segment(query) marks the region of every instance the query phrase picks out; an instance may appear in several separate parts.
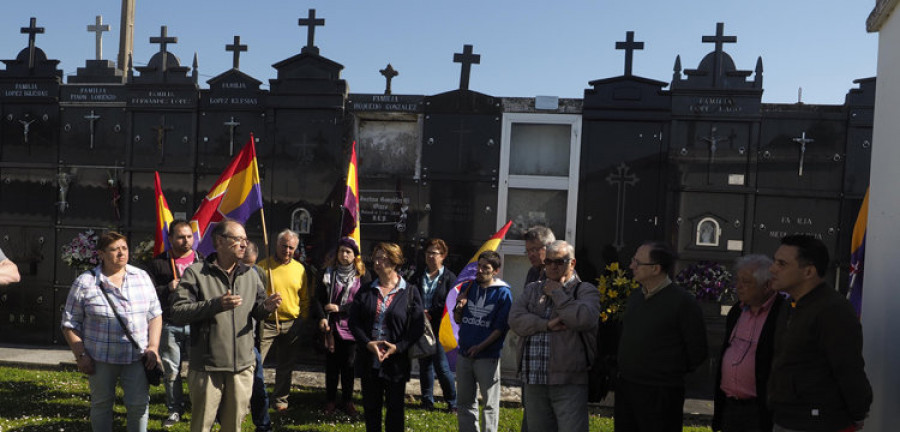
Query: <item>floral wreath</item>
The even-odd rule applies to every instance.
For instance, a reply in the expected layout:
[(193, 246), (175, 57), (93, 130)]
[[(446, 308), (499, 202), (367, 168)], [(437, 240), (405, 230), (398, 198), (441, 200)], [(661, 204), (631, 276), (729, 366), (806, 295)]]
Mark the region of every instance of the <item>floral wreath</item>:
[(675, 279), (675, 282), (695, 295), (698, 300), (720, 302), (722, 295), (733, 285), (733, 276), (725, 267), (718, 263), (707, 261), (701, 261), (691, 265), (679, 272)]

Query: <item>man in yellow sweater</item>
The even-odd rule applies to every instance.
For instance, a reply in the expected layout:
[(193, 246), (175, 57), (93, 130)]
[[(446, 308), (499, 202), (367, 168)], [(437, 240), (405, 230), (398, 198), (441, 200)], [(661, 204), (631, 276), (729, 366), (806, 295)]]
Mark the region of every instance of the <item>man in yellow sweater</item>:
[(299, 242), (298, 234), (286, 228), (277, 237), (275, 256), (270, 257), (259, 264), (266, 276), (271, 279), (272, 284), (267, 284), (267, 290), (280, 294), (283, 300), (277, 310), (261, 324), (260, 350), (262, 358), (265, 359), (272, 345), (276, 346), (277, 363), (275, 384), (272, 397), (276, 411), (282, 412), (287, 410), (293, 369), (296, 361), (296, 353), (304, 321), (307, 317), (309, 308), (309, 291), (306, 271), (303, 265), (292, 258)]

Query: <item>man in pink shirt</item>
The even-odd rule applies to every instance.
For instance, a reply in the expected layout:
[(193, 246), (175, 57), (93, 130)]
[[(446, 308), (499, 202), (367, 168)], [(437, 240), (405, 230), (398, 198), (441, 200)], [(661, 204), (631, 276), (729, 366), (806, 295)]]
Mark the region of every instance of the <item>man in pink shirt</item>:
[(773, 427), (771, 415), (766, 407), (766, 384), (771, 369), (774, 347), (774, 334), (777, 320), (786, 304), (784, 298), (772, 289), (770, 267), (773, 260), (763, 255), (749, 255), (738, 259), (736, 266), (737, 277), (736, 289), (739, 302), (733, 306), (726, 318), (726, 330), (716, 382), (715, 409), (712, 427), (714, 431), (734, 432), (771, 431)]

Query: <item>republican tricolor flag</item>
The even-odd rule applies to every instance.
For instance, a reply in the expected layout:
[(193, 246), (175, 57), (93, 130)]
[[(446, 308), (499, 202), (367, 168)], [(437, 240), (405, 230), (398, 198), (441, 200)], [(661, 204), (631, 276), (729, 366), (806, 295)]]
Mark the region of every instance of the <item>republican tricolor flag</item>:
[(457, 349), (458, 345), (458, 335), (459, 327), (452, 316), (452, 312), (455, 306), (462, 285), (475, 279), (477, 268), (478, 256), (482, 253), (489, 250), (496, 251), (511, 226), (512, 221), (508, 221), (504, 226), (482, 245), (459, 274), (452, 289), (448, 293), (438, 335), (440, 343), (448, 354), (448, 359), (454, 364), (455, 356), (453, 351)]
[(221, 175), (205, 197), (190, 222), (195, 240), (195, 249), (207, 256), (215, 250), (209, 234), (214, 226), (225, 217), (231, 218), (241, 223), (245, 223), (253, 213), (262, 208), (262, 196), (253, 135), (251, 133), (249, 141), (235, 157)]
[(850, 276), (848, 297), (858, 316), (861, 316), (861, 309), (864, 271), (865, 247), (869, 194), (868, 187), (854, 226), (851, 243)]
[(168, 241), (168, 230), (171, 223), (174, 219), (173, 215), (169, 208), (162, 191), (160, 179), (158, 172), (155, 172), (155, 195), (156, 217), (156, 226), (155, 230), (153, 255), (156, 256), (164, 252), (170, 248)]
[(356, 146), (355, 140), (352, 145), (352, 150), (351, 157), (347, 173), (347, 180), (345, 196), (343, 204), (344, 213), (343, 218), (343, 225), (341, 231), (341, 237), (349, 236), (355, 240), (358, 247), (361, 247), (359, 223), (360, 222), (359, 203), (358, 180), (357, 174), (358, 168)]

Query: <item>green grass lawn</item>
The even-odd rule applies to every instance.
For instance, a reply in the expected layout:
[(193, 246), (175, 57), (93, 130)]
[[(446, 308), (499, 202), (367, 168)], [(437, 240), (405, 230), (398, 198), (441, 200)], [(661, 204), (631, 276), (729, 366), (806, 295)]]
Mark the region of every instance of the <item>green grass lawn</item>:
[[(0, 432), (14, 431), (33, 432), (90, 431), (88, 380), (80, 373), (69, 371), (24, 369), (5, 367), (0, 368)], [(271, 414), (276, 431), (336, 432), (351, 431), (364, 431), (365, 427), (361, 417), (351, 418), (345, 415), (326, 417), (320, 412), (324, 399), (324, 393), (321, 389), (295, 388), (291, 394), (290, 409), (284, 414)], [(456, 417), (446, 413), (419, 409), (417, 401), (407, 404), (406, 418), (407, 430), (436, 432), (456, 430)], [(190, 413), (186, 414), (184, 420), (173, 428), (163, 429), (161, 424), (166, 415), (162, 385), (151, 389), (149, 430), (181, 432), (189, 430)], [(518, 431), (522, 416), (522, 409), (513, 407), (502, 407), (499, 431)], [(591, 431), (613, 431), (612, 419), (595, 413), (591, 418)], [(115, 419), (116, 430), (125, 430), (125, 411), (120, 398), (115, 407), (116, 414)], [(685, 427), (684, 430), (694, 432), (709, 431), (709, 427)], [(243, 431), (254, 431), (249, 415), (243, 426)], [(118, 393), (121, 398), (121, 388)]]

